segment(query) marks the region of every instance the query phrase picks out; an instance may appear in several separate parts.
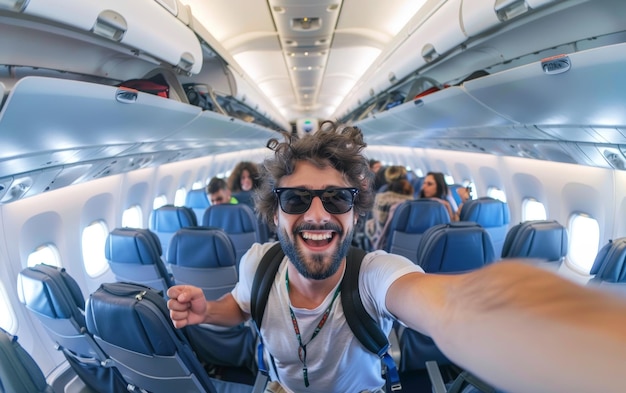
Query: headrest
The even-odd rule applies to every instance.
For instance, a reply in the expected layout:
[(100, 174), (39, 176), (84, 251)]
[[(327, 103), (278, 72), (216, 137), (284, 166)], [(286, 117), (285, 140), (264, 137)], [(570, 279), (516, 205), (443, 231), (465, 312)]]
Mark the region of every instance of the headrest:
[(185, 202), (185, 206), (192, 208), (199, 208), (203, 209), (209, 207), (210, 203), (205, 190), (203, 189), (195, 189), (189, 191), (186, 196)]
[[(51, 266), (41, 264), (33, 267), (23, 269), (18, 275), (18, 296), (21, 302), (30, 310), (36, 313), (50, 318), (59, 319), (64, 319), (73, 318), (82, 326), (84, 326), (84, 318), (82, 312), (85, 307), (84, 299), (77, 283), (62, 269)], [(60, 275), (62, 271), (64, 278)]]
[(168, 263), (181, 266), (199, 268), (203, 268), (231, 266), (236, 265), (236, 258), (233, 244), (227, 233), (220, 228), (210, 227), (191, 227), (178, 230), (172, 238), (168, 251)]
[[(90, 332), (108, 343), (136, 352), (148, 355), (172, 356), (178, 348), (171, 338), (174, 328), (167, 312), (166, 300), (154, 289), (139, 284), (118, 282), (102, 284), (95, 292), (91, 294), (87, 304), (86, 320), (87, 327)], [(157, 307), (140, 306), (147, 303), (151, 303)], [(124, 328), (120, 329), (120, 321), (123, 321)], [(148, 292), (154, 294), (149, 297)]]
[(202, 222), (202, 226), (209, 227), (216, 227), (224, 229), (228, 234), (239, 233), (258, 232), (258, 221), (252, 209), (248, 206), (244, 204), (217, 204), (208, 207), (204, 214)]
[(148, 265), (158, 263), (162, 254), (162, 250), (159, 239), (154, 233), (147, 229), (137, 228), (117, 228), (110, 232), (107, 238), (105, 248), (105, 256), (107, 260), (119, 263), (137, 264)]
[(568, 237), (566, 228), (555, 220), (535, 220), (520, 223), (512, 227), (508, 232), (502, 250), (502, 258), (522, 257), (547, 259), (549, 261), (558, 261), (566, 256), (568, 249)]
[(392, 219), (391, 226), (392, 230), (408, 233), (422, 233), (434, 225), (448, 223), (450, 222), (450, 216), (443, 204), (435, 199), (423, 198), (422, 199), (412, 200), (401, 203), (396, 209)]
[(473, 200), (469, 200), (464, 203), (461, 210), (460, 219), (462, 221), (473, 221), (485, 228), (498, 227), (507, 225), (510, 221), (510, 215), (507, 203), (488, 197), (484, 197)]
[(479, 225), (473, 222), (452, 222), (448, 224), (441, 224), (430, 228), (423, 234), (418, 247), (417, 263), (427, 272), (434, 273), (455, 273), (473, 270), (495, 261), (495, 253), (491, 238), (487, 231)]
[(152, 231), (161, 232), (174, 232), (183, 227), (192, 226), (196, 226), (197, 222), (195, 214), (191, 208), (184, 206), (164, 205), (152, 211), (149, 222), (149, 227)]
[(601, 248), (596, 257), (589, 274), (595, 275), (594, 279), (612, 283), (622, 283), (626, 282), (626, 237), (611, 240)]

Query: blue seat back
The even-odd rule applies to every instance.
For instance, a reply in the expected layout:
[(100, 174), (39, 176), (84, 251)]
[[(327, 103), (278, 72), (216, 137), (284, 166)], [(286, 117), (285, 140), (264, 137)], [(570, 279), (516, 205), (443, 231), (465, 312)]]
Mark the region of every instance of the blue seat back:
[(423, 233), (429, 228), (435, 225), (450, 222), (450, 217), (444, 205), (438, 201), (434, 199), (423, 198), (423, 199), (412, 200), (401, 203), (395, 210), (389, 226), (389, 232), (386, 236), (386, 243), (384, 247), (385, 251), (405, 256), (416, 263), (416, 256), (417, 248)]
[(52, 387), (48, 385), (45, 377), (42, 371), (31, 356), (20, 344), (17, 337), (0, 328), (0, 391), (8, 393), (54, 393)]
[(206, 209), (202, 222), (202, 226), (222, 228), (229, 236), (235, 248), (237, 264), (243, 255), (251, 246), (255, 242), (262, 243), (261, 234), (258, 225), (258, 220), (253, 211), (249, 206), (242, 204), (220, 204), (213, 205)]
[(26, 307), (42, 324), (54, 343), (56, 348), (63, 353), (71, 367), (86, 385), (95, 391), (113, 393), (125, 388), (125, 383), (118, 371), (107, 364), (107, 356), (87, 331), (84, 315), (85, 300), (77, 283), (64, 269), (43, 264), (23, 269), (18, 275), (18, 296), (20, 300)]
[(566, 228), (558, 222), (554, 220), (533, 220), (520, 223), (515, 225), (508, 231), (503, 245), (501, 258), (531, 258), (541, 260), (537, 262), (538, 266), (556, 269), (560, 266), (568, 251), (568, 236)]
[(167, 258), (167, 262), (178, 284), (189, 284), (202, 288), (208, 300), (214, 300), (231, 291), (234, 287), (238, 279), (235, 250), (231, 240), (223, 229), (214, 227), (190, 227), (179, 229), (172, 238)]
[[(105, 283), (88, 298), (86, 310), (86, 320), (88, 329), (129, 383), (129, 391), (147, 391), (154, 393), (187, 392), (216, 393), (216, 388), (193, 351), (184, 333), (185, 328), (175, 329), (170, 318), (165, 299), (151, 288), (139, 284), (127, 283)], [(242, 389), (229, 391), (236, 392), (250, 392), (252, 387), (241, 385)]]
[(194, 213), (196, 217), (196, 222), (200, 223), (202, 219), (205, 210), (210, 206), (210, 202), (207, 195), (206, 191), (203, 187), (202, 189), (194, 189), (189, 191), (186, 195), (185, 202), (185, 206), (191, 208)]
[(510, 214), (508, 204), (496, 199), (488, 197), (483, 197), (473, 200), (469, 200), (464, 203), (461, 209), (460, 216), (460, 221), (469, 221), (476, 222), (488, 231), (491, 236), (496, 255), (501, 255), (510, 220)]
[[(420, 241), (417, 262), (426, 272), (433, 273), (454, 274), (473, 270), (496, 261), (495, 254), (490, 236), (484, 228), (474, 222), (452, 222), (452, 223), (436, 225), (425, 231)], [(422, 370), (426, 368), (426, 362), (435, 361), (440, 365), (446, 365), (452, 362), (442, 353), (430, 337), (412, 329), (396, 325), (401, 355), (400, 371)]]
[(589, 273), (595, 276), (589, 281), (589, 285), (600, 287), (609, 291), (615, 292), (626, 297), (626, 237), (611, 240), (600, 249)]
[(418, 247), (417, 262), (427, 273), (457, 273), (474, 270), (496, 261), (496, 256), (490, 235), (485, 228), (473, 222), (453, 222), (448, 224), (442, 224), (429, 228), (423, 235)]
[(152, 287), (165, 293), (170, 286), (175, 284), (161, 257), (162, 253), (161, 244), (157, 236), (148, 229), (134, 228), (115, 228), (107, 237), (105, 248), (105, 256), (117, 280), (140, 283)]
[(164, 205), (152, 211), (149, 220), (149, 229), (158, 236), (161, 246), (163, 256), (167, 255), (167, 251), (171, 238), (178, 229), (191, 226), (197, 226), (197, 220), (194, 212), (191, 208), (184, 206)]

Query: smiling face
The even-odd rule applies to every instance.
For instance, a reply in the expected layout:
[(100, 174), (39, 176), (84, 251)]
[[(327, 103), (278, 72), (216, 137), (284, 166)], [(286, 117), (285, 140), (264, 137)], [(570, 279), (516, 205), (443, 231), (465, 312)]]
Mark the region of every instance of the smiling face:
[[(331, 214), (325, 210), (319, 197), (314, 197), (308, 210), (301, 214), (287, 214), (279, 208), (275, 216), (278, 236), (283, 249), (300, 274), (306, 278), (320, 280), (330, 277), (337, 272), (350, 246), (355, 222), (355, 216), (352, 209), (345, 214)], [(306, 161), (298, 161), (293, 174), (281, 178), (280, 187), (299, 187), (311, 190), (325, 189), (329, 187), (350, 187), (340, 172), (329, 166), (321, 169)]]

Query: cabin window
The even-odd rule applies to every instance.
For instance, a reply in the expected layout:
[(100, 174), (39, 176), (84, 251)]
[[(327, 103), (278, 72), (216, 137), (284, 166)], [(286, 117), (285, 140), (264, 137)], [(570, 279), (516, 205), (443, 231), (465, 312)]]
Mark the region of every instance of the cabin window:
[(109, 232), (108, 228), (104, 221), (100, 220), (92, 223), (83, 230), (82, 237), (82, 250), (83, 262), (86, 273), (91, 277), (95, 277), (104, 273), (108, 268), (108, 262), (105, 257), (105, 248), (106, 242)]
[(33, 252), (28, 255), (27, 262), (27, 266), (31, 267), (41, 263), (58, 267), (61, 267), (61, 261), (60, 254), (56, 246), (49, 244), (38, 246)]
[(487, 196), (501, 201), (505, 203), (507, 202), (505, 192), (502, 190), (496, 187), (488, 187), (487, 192)]
[(599, 243), (599, 226), (598, 221), (587, 215), (579, 213), (572, 216), (569, 221), (569, 244), (568, 261), (576, 271), (586, 274), (589, 274), (598, 251)]
[(0, 326), (11, 334), (15, 334), (17, 330), (17, 319), (11, 305), (8, 301), (11, 297), (7, 293), (4, 287), (0, 281)]
[(197, 189), (201, 189), (205, 186), (203, 182), (199, 181), (197, 181), (192, 184), (192, 188), (193, 190)]
[(142, 228), (143, 214), (140, 205), (134, 205), (123, 211), (122, 217), (122, 226), (132, 228)]
[(167, 200), (166, 196), (162, 194), (156, 197), (153, 202), (153, 210), (155, 210), (167, 204)]
[(175, 194), (174, 203), (175, 206), (184, 206), (185, 204), (186, 197), (187, 193), (187, 189), (180, 187), (182, 188), (177, 189)]
[(545, 206), (540, 202), (533, 198), (525, 198), (522, 202), (522, 221), (537, 220), (545, 220), (547, 217)]

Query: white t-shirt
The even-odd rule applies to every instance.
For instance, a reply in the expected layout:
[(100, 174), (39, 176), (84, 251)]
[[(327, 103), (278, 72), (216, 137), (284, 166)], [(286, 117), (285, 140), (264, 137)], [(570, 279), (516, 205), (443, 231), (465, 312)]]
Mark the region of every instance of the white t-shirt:
[[(305, 388), (302, 364), (298, 356), (299, 345), (289, 311), (290, 303), (285, 281), (288, 260), (286, 256), (281, 263), (268, 299), (261, 328), (265, 351), (273, 356), (278, 374), (276, 377), (270, 361), (267, 365), (273, 380), (279, 380), (282, 386), (293, 392), (327, 393), (332, 392), (359, 392), (367, 389), (372, 390), (382, 387), (385, 382), (381, 375), (381, 359), (361, 345), (353, 334), (345, 318), (339, 295), (333, 304), (327, 321), (314, 339), (309, 342), (314, 330), (333, 298), (334, 289), (318, 307), (312, 310), (292, 307), (301, 333), (302, 342), (307, 348), (307, 363), (310, 386)], [(364, 256), (360, 272), (359, 288), (363, 304), (368, 313), (376, 320), (387, 335), (392, 330), (393, 318), (385, 306), (386, 293), (391, 284), (400, 277), (411, 272), (422, 272), (421, 268), (402, 256), (376, 251)], [(253, 245), (241, 259), (239, 280), (232, 294), (242, 310), (250, 314), (250, 295), (253, 279), (261, 258), (274, 243)]]

